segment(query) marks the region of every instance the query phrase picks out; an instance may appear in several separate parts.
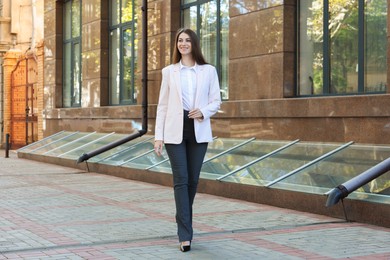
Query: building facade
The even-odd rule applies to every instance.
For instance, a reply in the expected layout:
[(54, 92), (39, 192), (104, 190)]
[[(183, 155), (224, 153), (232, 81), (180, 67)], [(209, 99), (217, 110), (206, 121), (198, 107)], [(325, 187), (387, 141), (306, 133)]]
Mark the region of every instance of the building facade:
[[(265, 0), (258, 1), (246, 0), (181, 0), (148, 0), (148, 134), (152, 135), (161, 79), (161, 69), (170, 64), (175, 33), (179, 27), (190, 27), (200, 35), (202, 49), (208, 61), (216, 67), (219, 74), (223, 101), (220, 112), (212, 120), (214, 135), (222, 137), (255, 137), (259, 139), (340, 142), (352, 141), (359, 143), (390, 144), (390, 118), (389, 61), (388, 6), (390, 1), (384, 0), (371, 1), (351, 0), (334, 1), (328, 0), (281, 0), (277, 1)], [(62, 130), (70, 131), (131, 133), (140, 127), (142, 119), (142, 48), (142, 0), (44, 0), (44, 28), (45, 50), (43, 87), (42, 136), (48, 136)]]
[[(43, 108), (43, 95), (39, 93), (43, 90), (43, 12), (44, 0), (0, 0), (0, 79), (0, 140), (3, 145), (7, 139), (17, 147), (37, 140), (43, 137), (42, 124), (42, 117), (40, 112)], [(40, 128), (38, 125), (39, 120)]]

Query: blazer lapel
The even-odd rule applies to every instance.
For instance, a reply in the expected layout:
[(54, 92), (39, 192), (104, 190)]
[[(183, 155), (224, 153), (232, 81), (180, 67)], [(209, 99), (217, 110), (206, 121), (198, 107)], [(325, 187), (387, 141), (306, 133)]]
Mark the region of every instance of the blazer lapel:
[(173, 69), (174, 75), (174, 80), (178, 96), (180, 101), (182, 100), (182, 91), (180, 81), (181, 81), (180, 76), (180, 64), (178, 63), (176, 64), (175, 64)]

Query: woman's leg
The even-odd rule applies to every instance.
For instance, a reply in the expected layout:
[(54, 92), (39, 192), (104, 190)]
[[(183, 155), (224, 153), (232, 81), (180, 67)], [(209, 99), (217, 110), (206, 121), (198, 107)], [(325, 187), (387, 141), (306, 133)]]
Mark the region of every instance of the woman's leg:
[(191, 219), (191, 213), (190, 200), (188, 190), (188, 179), (186, 147), (186, 143), (184, 141), (180, 144), (166, 144), (165, 147), (169, 157), (171, 165), (173, 176), (174, 193), (176, 209), (176, 219), (178, 230), (177, 232), (180, 242), (185, 241), (191, 241), (193, 233)]
[(174, 192), (176, 208), (176, 220), (178, 227), (178, 231), (179, 241), (191, 241), (193, 236), (192, 219), (192, 207), (196, 192), (199, 179), (200, 171), (202, 166), (208, 143), (197, 143), (196, 141), (194, 129), (194, 121), (188, 118), (188, 111), (184, 111), (183, 128), (183, 141), (179, 144), (164, 144), (169, 157), (171, 165), (173, 176)]
[(197, 143), (194, 138), (193, 142), (189, 140), (186, 147), (187, 149), (187, 155), (188, 177), (188, 193), (191, 213), (190, 215), (192, 219), (192, 207), (196, 193), (199, 180), (200, 173), (203, 163), (205, 154), (207, 150), (208, 143)]

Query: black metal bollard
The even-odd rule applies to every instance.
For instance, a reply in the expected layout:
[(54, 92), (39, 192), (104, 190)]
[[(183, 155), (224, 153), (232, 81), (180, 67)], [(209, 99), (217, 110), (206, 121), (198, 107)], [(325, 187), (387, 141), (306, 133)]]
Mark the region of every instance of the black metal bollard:
[(10, 134), (7, 133), (6, 135), (6, 139), (5, 154), (5, 158), (9, 158), (10, 141)]

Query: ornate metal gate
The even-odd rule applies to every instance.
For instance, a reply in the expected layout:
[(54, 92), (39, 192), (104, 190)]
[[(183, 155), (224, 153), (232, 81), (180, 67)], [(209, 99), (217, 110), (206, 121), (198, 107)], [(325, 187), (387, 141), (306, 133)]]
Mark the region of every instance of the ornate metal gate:
[(36, 141), (38, 140), (37, 112), (37, 94), (36, 87), (38, 75), (37, 62), (34, 57), (28, 57), (18, 62), (15, 69), (11, 72), (11, 143), (13, 147), (20, 147)]

